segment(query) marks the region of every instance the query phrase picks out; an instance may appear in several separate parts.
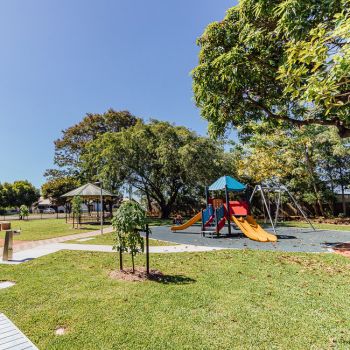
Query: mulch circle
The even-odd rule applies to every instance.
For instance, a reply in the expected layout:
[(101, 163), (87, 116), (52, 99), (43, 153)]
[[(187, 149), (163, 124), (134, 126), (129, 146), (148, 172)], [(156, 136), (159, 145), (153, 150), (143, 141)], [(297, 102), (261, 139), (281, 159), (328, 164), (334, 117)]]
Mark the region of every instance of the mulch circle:
[(146, 270), (145, 268), (135, 268), (135, 272), (133, 274), (131, 268), (129, 268), (122, 270), (123, 271), (117, 270), (111, 271), (109, 275), (112, 279), (128, 281), (136, 282), (140, 282), (148, 280), (162, 280), (163, 274), (163, 273), (157, 270), (153, 269), (151, 269), (149, 275), (147, 275)]
[(338, 243), (340, 244), (336, 244), (333, 248), (334, 250), (341, 251), (346, 251), (350, 250), (350, 243)]
[(350, 257), (350, 243), (340, 243), (338, 244), (337, 244), (332, 248), (335, 253), (348, 257)]

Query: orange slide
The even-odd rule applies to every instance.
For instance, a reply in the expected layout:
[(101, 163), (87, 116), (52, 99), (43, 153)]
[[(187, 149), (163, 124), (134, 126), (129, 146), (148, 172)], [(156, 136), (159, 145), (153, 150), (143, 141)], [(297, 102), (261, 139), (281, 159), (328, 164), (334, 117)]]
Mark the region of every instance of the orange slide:
[(232, 220), (247, 237), (253, 240), (261, 242), (275, 242), (277, 241), (277, 237), (275, 235), (271, 234), (266, 231), (259, 225), (258, 225), (253, 217), (248, 215), (247, 219), (243, 217), (238, 217), (232, 216)]
[(251, 227), (257, 232), (267, 237), (268, 241), (272, 242), (276, 242), (277, 241), (277, 237), (274, 235), (269, 233), (262, 228), (256, 221), (253, 216), (248, 215), (247, 218), (247, 220)]
[(199, 212), (193, 217), (189, 220), (183, 224), (181, 225), (176, 225), (171, 227), (171, 229), (172, 231), (183, 230), (191, 226), (197, 222), (201, 220), (202, 214), (201, 216), (201, 212)]

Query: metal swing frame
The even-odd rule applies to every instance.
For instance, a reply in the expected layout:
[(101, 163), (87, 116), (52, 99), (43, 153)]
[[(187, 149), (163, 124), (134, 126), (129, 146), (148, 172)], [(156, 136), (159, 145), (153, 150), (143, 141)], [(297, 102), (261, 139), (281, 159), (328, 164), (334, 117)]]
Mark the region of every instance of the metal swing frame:
[[(263, 204), (263, 209), (265, 206), (266, 212), (267, 210), (268, 217), (274, 232), (276, 235), (276, 228), (280, 209), (282, 205), (282, 192), (285, 192), (291, 199), (297, 209), (308, 223), (315, 232), (316, 230), (312, 224), (303, 210), (294, 197), (285, 185), (273, 186), (274, 187), (264, 186), (260, 184), (255, 186), (251, 196), (250, 195), (249, 203), (251, 203), (255, 194), (259, 192), (261, 193), (262, 200)], [(270, 207), (267, 202), (265, 195), (264, 190), (266, 190), (268, 195), (270, 192), (278, 193), (276, 209), (274, 220), (272, 218)]]

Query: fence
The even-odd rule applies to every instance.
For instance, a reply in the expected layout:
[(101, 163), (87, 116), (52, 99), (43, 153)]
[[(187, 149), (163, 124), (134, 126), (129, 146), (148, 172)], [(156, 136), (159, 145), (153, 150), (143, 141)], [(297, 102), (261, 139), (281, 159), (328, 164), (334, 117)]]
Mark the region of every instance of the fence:
[[(32, 220), (33, 219), (38, 219), (36, 220), (45, 219), (61, 219), (66, 217), (66, 214), (64, 213), (31, 213), (30, 215), (29, 213), (28, 219)], [(19, 220), (20, 218), (19, 212), (15, 214), (6, 214), (0, 215), (0, 220), (4, 221)], [(27, 218), (28, 217), (24, 218), (27, 219)]]

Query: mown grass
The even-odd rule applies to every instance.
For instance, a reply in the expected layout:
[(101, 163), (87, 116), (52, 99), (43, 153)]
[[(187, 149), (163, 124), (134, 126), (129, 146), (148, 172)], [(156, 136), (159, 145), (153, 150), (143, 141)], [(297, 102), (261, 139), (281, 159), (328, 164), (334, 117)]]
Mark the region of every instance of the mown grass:
[(150, 227), (151, 226), (158, 226), (171, 225), (173, 224), (173, 220), (172, 219), (168, 219), (154, 218), (149, 217), (148, 219), (147, 217), (147, 221)]
[[(350, 225), (344, 225), (316, 223), (312, 222), (313, 226), (318, 229), (330, 230), (349, 231), (350, 231)], [(309, 228), (310, 226), (307, 222), (291, 221), (285, 221), (287, 222), (279, 223), (280, 226), (295, 227), (305, 228)]]
[[(15, 220), (11, 221), (11, 227), (14, 229), (21, 229), (21, 235), (15, 236), (14, 240), (38, 240), (81, 233), (92, 231), (99, 230), (100, 226), (98, 225), (92, 225), (84, 224), (78, 229), (72, 228), (72, 224), (66, 223), (64, 219), (46, 219), (42, 220)], [(0, 230), (0, 238), (4, 238), (4, 232)]]
[[(87, 224), (83, 224), (79, 229), (73, 228), (71, 224), (65, 222), (65, 219), (31, 219), (27, 220), (11, 220), (11, 227), (14, 229), (21, 229), (22, 233), (13, 239), (22, 241), (27, 240), (38, 240), (51, 238), (75, 234), (98, 230), (100, 229), (99, 223), (95, 225)], [(149, 218), (148, 222), (150, 226), (158, 226), (171, 224), (172, 220), (170, 219)], [(153, 242), (153, 245), (170, 245), (168, 244), (164, 244), (160, 241), (158, 242)], [(5, 232), (0, 231), (0, 239), (5, 237)], [(96, 242), (90, 244), (112, 244), (110, 243)], [(76, 243), (90, 243), (88, 242), (73, 242)], [(108, 236), (105, 240), (109, 241)], [(106, 228), (111, 225), (105, 225)]]
[[(87, 241), (83, 241), (75, 240), (67, 241), (66, 243), (82, 244), (86, 244), (109, 245), (114, 245), (114, 240), (113, 233), (105, 233), (105, 234), (92, 237)], [(169, 246), (176, 245), (178, 244), (170, 242), (151, 239), (149, 239), (149, 245), (152, 246)]]
[[(305, 254), (240, 250), (201, 253), (151, 254), (151, 265), (167, 275), (162, 281), (132, 282), (112, 280), (107, 274), (116, 266), (116, 254), (85, 252), (72, 252), (64, 251), (17, 266), (0, 266), (0, 280), (15, 280), (16, 286), (0, 291), (0, 310), (13, 320), (41, 349), (248, 349), (326, 349), (331, 348), (346, 349), (350, 348), (350, 297), (350, 261), (343, 257), (329, 254)], [(66, 327), (66, 335), (55, 335), (56, 327)], [(138, 264), (144, 263), (144, 256), (137, 258)]]

